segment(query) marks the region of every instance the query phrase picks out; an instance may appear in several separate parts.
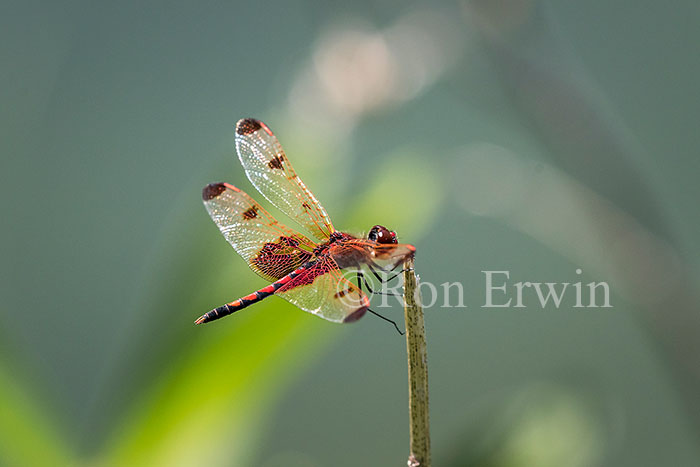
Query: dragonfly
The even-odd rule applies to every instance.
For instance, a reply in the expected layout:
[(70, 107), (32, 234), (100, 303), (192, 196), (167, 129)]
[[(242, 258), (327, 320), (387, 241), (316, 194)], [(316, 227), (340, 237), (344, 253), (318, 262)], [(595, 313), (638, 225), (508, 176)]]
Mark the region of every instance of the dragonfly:
[[(268, 201), (311, 234), (311, 238), (281, 223), (242, 190), (228, 183), (212, 183), (203, 188), (202, 196), (205, 207), (224, 237), (254, 272), (271, 283), (252, 293), (213, 309), (198, 318), (194, 324), (206, 323), (224, 317), (274, 295), (284, 299), (301, 309), (331, 322), (344, 323), (357, 321), (368, 311), (392, 323), (401, 334), (394, 322), (370, 309), (370, 300), (363, 290), (363, 284), (369, 293), (373, 291), (364, 274), (371, 273), (380, 281), (390, 280), (402, 272), (387, 277), (408, 259), (413, 257), (416, 249), (413, 245), (399, 243), (396, 233), (381, 225), (374, 225), (365, 237), (358, 237), (335, 229), (325, 209), (297, 174), (272, 131), (260, 120), (247, 118), (237, 121), (235, 140), (237, 154), (250, 182)], [(356, 273), (357, 285), (344, 276), (347, 271)]]

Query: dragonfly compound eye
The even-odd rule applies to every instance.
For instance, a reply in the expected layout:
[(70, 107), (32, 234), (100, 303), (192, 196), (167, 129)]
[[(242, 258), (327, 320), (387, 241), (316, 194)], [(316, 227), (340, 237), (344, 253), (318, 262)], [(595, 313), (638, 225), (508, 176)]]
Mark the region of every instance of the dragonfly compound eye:
[(397, 244), (397, 239), (396, 234), (385, 227), (380, 225), (376, 225), (368, 232), (368, 239), (376, 242), (382, 244)]

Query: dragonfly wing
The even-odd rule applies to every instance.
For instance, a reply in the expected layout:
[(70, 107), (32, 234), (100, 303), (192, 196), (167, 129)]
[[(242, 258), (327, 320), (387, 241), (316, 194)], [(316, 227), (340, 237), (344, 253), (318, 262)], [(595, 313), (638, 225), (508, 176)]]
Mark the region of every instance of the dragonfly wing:
[(355, 321), (363, 316), (369, 307), (370, 303), (368, 297), (355, 285), (343, 277), (342, 273), (332, 259), (328, 258), (314, 263), (311, 267), (276, 291), (275, 294), (287, 300), (301, 309), (333, 322), (350, 322)]
[(369, 265), (384, 270), (390, 270), (400, 265), (415, 254), (415, 246), (408, 244), (381, 244), (365, 239), (354, 239), (335, 246), (331, 249), (331, 255), (337, 263), (344, 267), (359, 267), (363, 265)]
[(236, 127), (236, 146), (238, 155), (248, 177), (257, 190), (275, 206), (310, 232), (319, 239), (327, 239), (334, 230), (330, 219), (325, 210), (296, 173), (277, 139), (269, 128), (261, 121), (249, 118), (238, 121)]
[(394, 268), (402, 264), (408, 259), (414, 255), (416, 250), (415, 246), (408, 244), (378, 244), (380, 245), (375, 245), (371, 252), (371, 257), (374, 264), (385, 270)]
[(202, 195), (206, 209), (226, 239), (256, 273), (268, 280), (273, 282), (283, 277), (310, 260), (315, 243), (303, 235), (280, 223), (243, 191), (228, 183), (215, 183), (204, 187)]

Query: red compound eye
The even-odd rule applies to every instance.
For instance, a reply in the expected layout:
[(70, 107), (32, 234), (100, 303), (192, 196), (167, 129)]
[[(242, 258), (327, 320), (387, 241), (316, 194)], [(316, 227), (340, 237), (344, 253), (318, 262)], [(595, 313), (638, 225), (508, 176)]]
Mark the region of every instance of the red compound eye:
[(376, 242), (382, 244), (397, 244), (397, 237), (394, 231), (390, 231), (385, 227), (380, 225), (376, 225), (368, 232), (368, 239)]

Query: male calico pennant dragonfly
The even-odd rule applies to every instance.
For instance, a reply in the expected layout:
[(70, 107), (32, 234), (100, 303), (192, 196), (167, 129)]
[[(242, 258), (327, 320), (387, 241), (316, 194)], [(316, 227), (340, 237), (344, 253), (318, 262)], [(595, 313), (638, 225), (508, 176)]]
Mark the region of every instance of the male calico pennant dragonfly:
[[(210, 311), (196, 320), (196, 325), (212, 321), (235, 312), (272, 295), (282, 297), (302, 309), (333, 322), (351, 322), (360, 319), (369, 309), (369, 299), (362, 290), (362, 268), (368, 269), (379, 279), (378, 271), (386, 272), (395, 269), (415, 253), (415, 247), (407, 244), (399, 244), (395, 233), (380, 225), (373, 226), (365, 239), (335, 230), (325, 210), (295, 172), (277, 139), (263, 122), (249, 118), (238, 121), (236, 127), (236, 149), (241, 162), (250, 181), (265, 198), (315, 236), (317, 242), (280, 223), (248, 195), (234, 186), (226, 183), (214, 183), (205, 187), (202, 194), (206, 209), (226, 239), (255, 272), (273, 283), (261, 289)], [(357, 286), (344, 277), (341, 270), (353, 270), (357, 272)]]

